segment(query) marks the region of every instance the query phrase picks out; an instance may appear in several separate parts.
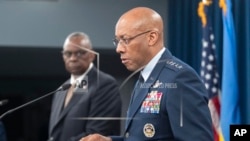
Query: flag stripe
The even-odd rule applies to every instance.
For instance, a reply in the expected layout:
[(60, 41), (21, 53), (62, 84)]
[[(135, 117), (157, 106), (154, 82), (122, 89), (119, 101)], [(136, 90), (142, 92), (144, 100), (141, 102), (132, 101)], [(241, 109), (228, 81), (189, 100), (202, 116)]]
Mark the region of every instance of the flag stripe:
[(212, 1), (201, 1), (199, 5), (198, 11), (198, 15), (201, 17), (203, 25), (202, 28), (203, 35), (202, 38), (201, 67), (200, 75), (205, 85), (209, 95), (209, 107), (212, 118), (213, 123), (214, 141), (223, 141), (222, 132), (221, 133), (220, 122), (220, 101), (219, 96), (220, 92), (219, 81), (219, 75), (217, 70), (216, 59), (216, 52), (215, 37), (213, 32), (213, 28), (211, 24), (211, 17), (209, 9)]

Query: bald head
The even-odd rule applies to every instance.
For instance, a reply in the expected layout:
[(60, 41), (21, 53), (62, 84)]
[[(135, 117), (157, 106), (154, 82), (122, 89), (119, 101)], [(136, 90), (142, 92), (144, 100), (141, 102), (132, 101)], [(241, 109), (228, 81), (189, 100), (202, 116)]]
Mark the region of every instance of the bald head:
[(149, 8), (145, 7), (137, 7), (128, 11), (121, 16), (116, 24), (116, 28), (118, 28), (117, 26), (124, 26), (129, 27), (134, 30), (139, 30), (143, 31), (148, 30), (154, 30), (160, 33), (162, 33), (163, 29), (163, 22), (161, 16), (155, 11)]
[(128, 11), (121, 16), (117, 22), (115, 29), (116, 43), (117, 47), (116, 52), (120, 54), (123, 63), (128, 69), (133, 71), (145, 65), (164, 47), (163, 32), (163, 21), (160, 15), (155, 11), (149, 8), (145, 7), (137, 7)]
[[(152, 31), (156, 31), (159, 35), (158, 45), (161, 46), (163, 46), (163, 31), (164, 29), (162, 17), (157, 12), (152, 9), (145, 7), (137, 7), (128, 11), (121, 16), (116, 24), (116, 31), (118, 31), (117, 29), (125, 29), (127, 30), (123, 32), (125, 33), (129, 32), (131, 33), (134, 31), (141, 31), (141, 32), (150, 30)], [(122, 32), (121, 34), (123, 34)]]

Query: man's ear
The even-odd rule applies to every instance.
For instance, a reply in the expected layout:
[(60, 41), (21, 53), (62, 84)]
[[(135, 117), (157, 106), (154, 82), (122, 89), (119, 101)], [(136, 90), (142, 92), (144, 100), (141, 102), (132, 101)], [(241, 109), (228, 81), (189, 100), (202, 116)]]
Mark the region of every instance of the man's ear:
[(89, 54), (89, 57), (92, 63), (95, 59), (96, 57), (96, 54), (92, 53), (91, 51)]
[(149, 46), (154, 46), (152, 45), (156, 44), (157, 41), (159, 37), (159, 33), (155, 31), (151, 31), (148, 36), (148, 40)]

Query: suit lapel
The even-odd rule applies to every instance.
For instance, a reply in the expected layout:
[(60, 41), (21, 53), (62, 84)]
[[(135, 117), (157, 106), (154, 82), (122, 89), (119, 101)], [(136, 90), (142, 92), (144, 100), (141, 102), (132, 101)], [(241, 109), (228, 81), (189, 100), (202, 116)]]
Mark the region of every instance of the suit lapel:
[(56, 93), (56, 97), (54, 98), (56, 98), (55, 103), (56, 101), (53, 111), (55, 111), (50, 114), (52, 114), (51, 117), (52, 117), (51, 120), (51, 124), (52, 124), (50, 128), (50, 133), (51, 133), (53, 128), (55, 127), (59, 120), (60, 115), (64, 104), (64, 100), (66, 96), (67, 92), (68, 91), (64, 91)]
[[(166, 49), (166, 50), (163, 54), (153, 70), (150, 75), (148, 79), (142, 86), (143, 88), (140, 88), (138, 91), (139, 95), (136, 97), (135, 97), (134, 101), (130, 103), (128, 114), (128, 118), (126, 124), (125, 130), (126, 132), (132, 120), (135, 116), (136, 112), (139, 110), (141, 105), (143, 101), (147, 95), (150, 89), (148, 87), (153, 85), (158, 77), (161, 71), (165, 65), (166, 63), (167, 58), (171, 57), (171, 56), (170, 52)], [(134, 95), (134, 90), (133, 93)], [(144, 85), (145, 87), (143, 87)]]
[(84, 93), (79, 93), (79, 92), (77, 89), (73, 94), (73, 95), (67, 106), (62, 110), (58, 120), (59, 121), (65, 116), (76, 103), (78, 103), (78, 102), (81, 98), (82, 95), (84, 95)]
[[(51, 131), (51, 133), (56, 126), (63, 118), (63, 117), (67, 115), (67, 114), (74, 105), (81, 99), (82, 95), (87, 94), (89, 90), (83, 92), (80, 87), (79, 89), (78, 87), (74, 93), (70, 101), (67, 106), (67, 107), (64, 108), (64, 101), (66, 97), (67, 91), (62, 91), (64, 92), (59, 93), (58, 98), (59, 98), (56, 104), (55, 110), (54, 108), (55, 114), (54, 112), (55, 117), (53, 121), (54, 125), (52, 126)], [(88, 80), (88, 88), (86, 89), (89, 89), (91, 85), (95, 85), (92, 83), (96, 83), (96, 81), (93, 82), (92, 79), (95, 80), (96, 80), (97, 72), (95, 67), (94, 67), (89, 71), (88, 75), (87, 73), (88, 78), (93, 78), (90, 80)], [(70, 82), (68, 81), (67, 81), (68, 83)]]

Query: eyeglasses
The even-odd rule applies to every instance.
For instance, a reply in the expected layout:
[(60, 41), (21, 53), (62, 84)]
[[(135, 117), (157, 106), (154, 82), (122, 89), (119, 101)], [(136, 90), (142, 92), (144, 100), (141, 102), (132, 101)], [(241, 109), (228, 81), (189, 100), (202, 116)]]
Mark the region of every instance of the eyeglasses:
[(78, 58), (79, 58), (86, 54), (88, 52), (84, 51), (77, 51), (73, 52), (69, 51), (62, 51), (63, 56), (67, 57), (68, 58), (69, 58), (73, 55)]
[(151, 30), (145, 32), (143, 32), (136, 35), (132, 37), (128, 38), (117, 38), (113, 39), (113, 44), (116, 46), (121, 42), (125, 44), (126, 45), (128, 45), (130, 41), (134, 39), (139, 36), (140, 36), (149, 32), (151, 32)]

